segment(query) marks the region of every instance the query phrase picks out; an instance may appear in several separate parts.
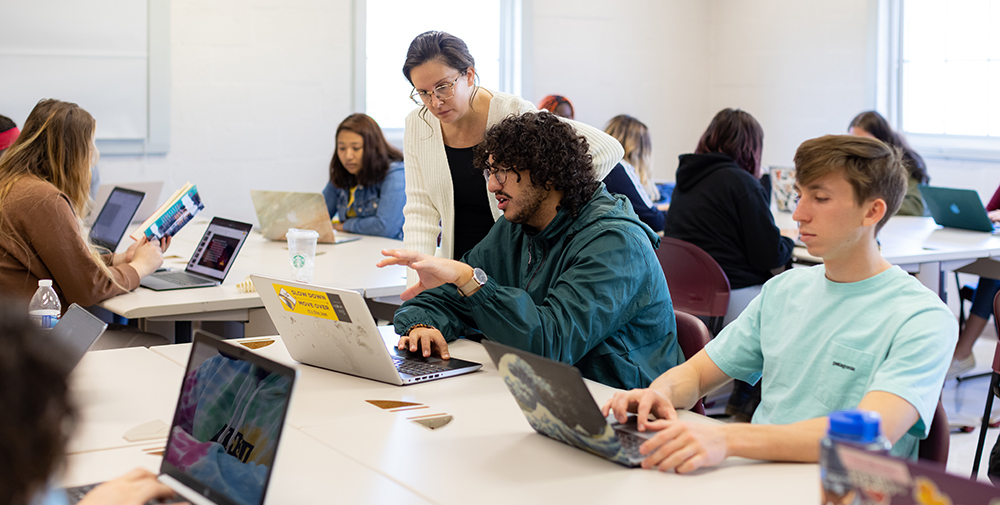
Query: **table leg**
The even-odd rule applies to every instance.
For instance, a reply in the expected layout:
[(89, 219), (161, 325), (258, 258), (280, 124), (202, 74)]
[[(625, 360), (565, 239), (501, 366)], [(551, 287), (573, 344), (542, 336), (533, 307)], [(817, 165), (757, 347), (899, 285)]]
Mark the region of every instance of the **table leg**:
[(192, 340), (192, 321), (175, 321), (175, 330), (174, 335), (175, 339), (175, 343), (179, 344), (182, 343), (190, 343)]

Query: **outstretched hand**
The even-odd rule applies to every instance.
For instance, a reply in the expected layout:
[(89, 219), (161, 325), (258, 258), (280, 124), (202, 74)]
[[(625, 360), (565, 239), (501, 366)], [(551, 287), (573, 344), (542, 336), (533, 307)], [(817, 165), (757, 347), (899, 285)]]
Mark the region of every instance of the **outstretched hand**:
[(458, 261), (436, 257), (410, 250), (386, 249), (381, 251), (385, 257), (376, 265), (381, 268), (390, 265), (403, 265), (413, 269), (417, 272), (419, 279), (418, 283), (406, 289), (401, 295), (401, 299), (405, 301), (411, 299), (424, 290), (434, 288), (449, 283), (461, 286), (472, 278), (472, 267), (464, 263)]

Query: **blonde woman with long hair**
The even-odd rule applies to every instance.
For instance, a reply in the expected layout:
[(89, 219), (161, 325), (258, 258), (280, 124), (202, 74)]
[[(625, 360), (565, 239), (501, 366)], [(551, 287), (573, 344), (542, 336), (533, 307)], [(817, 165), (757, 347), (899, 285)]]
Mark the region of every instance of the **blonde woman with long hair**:
[(65, 311), (71, 303), (89, 306), (138, 287), (140, 278), (154, 272), (163, 262), (162, 254), (170, 240), (148, 242), (142, 239), (120, 254), (98, 250), (89, 244), (83, 231), (81, 219), (92, 203), (89, 196), (90, 171), (100, 157), (94, 141), (96, 122), (90, 114), (75, 104), (50, 99), (40, 101), (30, 113), (19, 136), (0, 160), (0, 286), (6, 293), (27, 304), (37, 287), (39, 279), (51, 279)]
[(652, 173), (653, 159), (650, 134), (646, 125), (634, 117), (622, 114), (614, 117), (607, 124), (605, 132), (618, 140), (624, 148), (624, 160), (634, 168), (642, 186), (651, 201), (656, 202), (662, 198), (654, 182)]

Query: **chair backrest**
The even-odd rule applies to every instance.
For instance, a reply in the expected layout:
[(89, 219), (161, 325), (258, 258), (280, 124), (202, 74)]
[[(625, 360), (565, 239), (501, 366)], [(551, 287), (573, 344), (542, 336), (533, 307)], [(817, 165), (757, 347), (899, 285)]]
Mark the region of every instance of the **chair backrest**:
[[(676, 333), (677, 339), (686, 360), (691, 358), (705, 347), (711, 339), (711, 334), (705, 324), (698, 318), (688, 313), (675, 310), (676, 326)], [(703, 400), (699, 399), (697, 403), (691, 408), (691, 411), (704, 415), (704, 405)]]
[(656, 253), (667, 282), (674, 308), (697, 316), (720, 317), (725, 316), (729, 303), (730, 285), (725, 273), (718, 264), (708, 253), (691, 243), (664, 236)]
[(919, 442), (918, 455), (919, 459), (934, 462), (944, 467), (947, 465), (950, 441), (950, 428), (946, 413), (940, 398), (931, 424), (929, 433), (927, 438)]

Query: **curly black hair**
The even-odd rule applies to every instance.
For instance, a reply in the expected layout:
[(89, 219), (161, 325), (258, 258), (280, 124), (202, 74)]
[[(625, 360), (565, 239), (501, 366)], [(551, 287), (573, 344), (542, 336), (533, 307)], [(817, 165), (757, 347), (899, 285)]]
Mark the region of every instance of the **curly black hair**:
[(24, 313), (22, 304), (0, 299), (0, 340), (4, 341), (0, 354), (0, 419), (0, 469), (0, 504), (28, 504), (46, 484), (54, 471), (63, 460), (65, 448), (76, 413), (68, 388), (67, 378), (72, 366), (63, 349), (30, 323)]
[(475, 148), (474, 166), (480, 170), (490, 168), (488, 160), (492, 154), (494, 164), (514, 171), (520, 183), (521, 177), (519, 172), (527, 170), (531, 173), (532, 185), (547, 190), (555, 190), (563, 193), (560, 205), (575, 216), (579, 210), (593, 195), (601, 183), (596, 180), (588, 143), (584, 137), (578, 135), (573, 127), (552, 113), (542, 111), (508, 117), (486, 131), (484, 141)]

